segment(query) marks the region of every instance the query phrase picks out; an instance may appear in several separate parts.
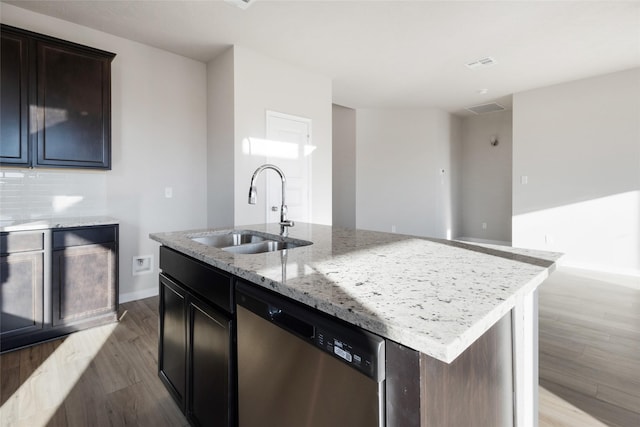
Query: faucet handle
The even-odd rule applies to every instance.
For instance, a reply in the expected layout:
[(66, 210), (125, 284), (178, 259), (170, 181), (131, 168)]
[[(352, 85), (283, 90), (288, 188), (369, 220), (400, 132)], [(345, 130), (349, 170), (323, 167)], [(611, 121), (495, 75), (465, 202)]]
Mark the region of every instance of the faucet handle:
[(296, 224), (293, 221), (289, 220), (282, 220), (279, 222), (280, 228), (280, 232), (281, 236), (285, 237), (288, 236), (288, 227), (292, 227)]

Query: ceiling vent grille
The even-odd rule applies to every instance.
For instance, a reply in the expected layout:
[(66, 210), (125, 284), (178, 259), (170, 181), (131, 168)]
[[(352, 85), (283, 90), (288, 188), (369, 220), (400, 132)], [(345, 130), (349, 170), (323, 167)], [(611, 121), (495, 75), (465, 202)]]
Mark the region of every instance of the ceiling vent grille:
[(239, 8), (244, 10), (248, 8), (255, 0), (223, 0), (226, 2)]
[(495, 59), (491, 57), (486, 57), (467, 63), (466, 66), (470, 69), (474, 69), (482, 67), (485, 67), (493, 65), (497, 63)]
[(465, 109), (476, 114), (483, 114), (501, 111), (505, 110), (505, 107), (497, 103), (493, 102), (494, 103), (490, 103), (484, 104), (468, 107)]

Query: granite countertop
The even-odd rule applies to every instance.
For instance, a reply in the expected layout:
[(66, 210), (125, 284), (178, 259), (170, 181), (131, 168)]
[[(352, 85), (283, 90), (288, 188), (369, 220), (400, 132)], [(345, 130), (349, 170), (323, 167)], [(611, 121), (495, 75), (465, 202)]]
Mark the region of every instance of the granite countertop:
[[(312, 241), (312, 245), (276, 252), (249, 255), (231, 253), (193, 241), (191, 237), (206, 236), (216, 230), (196, 230), (150, 234), (150, 238), (187, 255), (384, 337), (448, 363), (452, 361), (516, 305), (519, 298), (531, 292), (545, 280), (560, 254), (498, 247), (488, 247), (467, 243), (361, 230), (353, 230), (313, 224), (297, 223), (290, 231), (290, 238)], [(280, 227), (276, 224), (235, 227), (277, 234)]]
[(32, 219), (0, 220), (0, 232), (37, 230), (42, 229), (67, 228), (89, 226), (104, 225), (119, 224), (119, 221), (113, 218), (105, 216), (89, 216), (85, 217), (66, 217), (52, 218)]

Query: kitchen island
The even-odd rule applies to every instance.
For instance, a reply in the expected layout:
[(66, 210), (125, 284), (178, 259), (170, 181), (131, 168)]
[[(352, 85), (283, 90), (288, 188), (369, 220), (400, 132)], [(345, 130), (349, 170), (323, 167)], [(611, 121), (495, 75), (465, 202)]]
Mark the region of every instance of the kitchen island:
[[(300, 223), (290, 229), (290, 238), (310, 241), (314, 244), (283, 251), (254, 254), (232, 253), (197, 242), (193, 238), (211, 235), (216, 230), (198, 230), (151, 234), (151, 238), (164, 246), (249, 283), (262, 287), (387, 339), (387, 425), (438, 425), (466, 419), (457, 416), (481, 416), (476, 409), (491, 407), (487, 420), (497, 420), (494, 425), (533, 426), (537, 415), (537, 314), (536, 289), (546, 279), (559, 254), (476, 245), (459, 242), (361, 230), (349, 230), (320, 225)], [(245, 226), (237, 228), (278, 234), (278, 224)], [(457, 409), (447, 409), (453, 402), (446, 402), (446, 393), (455, 393), (467, 401), (457, 402)], [(440, 381), (443, 389), (434, 396), (432, 386)]]

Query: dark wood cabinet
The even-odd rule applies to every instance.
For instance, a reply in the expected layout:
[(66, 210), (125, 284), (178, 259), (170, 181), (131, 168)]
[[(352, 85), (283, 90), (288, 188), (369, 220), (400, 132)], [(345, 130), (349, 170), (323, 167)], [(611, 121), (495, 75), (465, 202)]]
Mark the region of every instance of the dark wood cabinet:
[(234, 336), (233, 323), (232, 276), (165, 247), (160, 248), (160, 266), (163, 272), (160, 276), (160, 297), (159, 376), (180, 408), (185, 414), (191, 425), (224, 427), (235, 426), (235, 404), (233, 399), (236, 381), (234, 367)]
[(5, 341), (23, 335), (30, 334), (42, 330), (44, 323), (44, 297), (45, 231), (32, 232), (0, 233), (0, 307), (2, 307), (0, 322), (0, 341)]
[(36, 231), (0, 232), (0, 305), (2, 309), (0, 328), (0, 351), (7, 351), (66, 335), (75, 331), (117, 321), (118, 297), (118, 225), (95, 226)]
[(0, 164), (19, 166), (111, 169), (111, 89), (110, 64), (115, 55), (104, 51), (3, 25), (2, 30), (2, 138), (0, 142)]
[(61, 166), (110, 169), (110, 65), (112, 57), (90, 50), (73, 47), (51, 42), (37, 42), (37, 49), (37, 141), (35, 166)]
[(5, 165), (28, 166), (31, 160), (29, 138), (29, 104), (30, 104), (28, 87), (29, 81), (29, 38), (23, 35), (7, 32), (2, 27), (0, 52), (1, 56), (0, 63), (0, 96), (1, 100), (0, 111), (0, 163)]
[(53, 326), (77, 324), (88, 319), (94, 320), (102, 316), (115, 320), (117, 309), (117, 231), (115, 226), (71, 229), (53, 232), (52, 280)]
[(187, 291), (162, 274), (160, 278), (159, 301), (159, 319), (160, 323), (159, 344), (159, 355), (158, 362), (159, 376), (182, 411), (185, 412), (186, 390), (186, 361), (187, 349), (186, 345), (187, 323)]
[(186, 416), (193, 426), (230, 426), (230, 364), (231, 340), (231, 319), (196, 297), (190, 296), (188, 307), (189, 326), (187, 340), (188, 355), (187, 374), (189, 381)]

